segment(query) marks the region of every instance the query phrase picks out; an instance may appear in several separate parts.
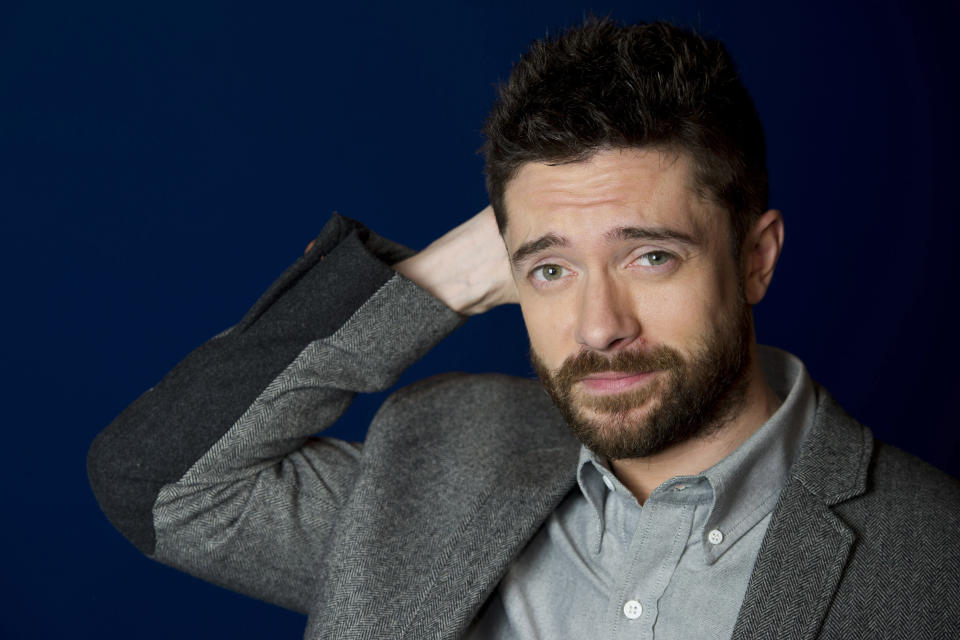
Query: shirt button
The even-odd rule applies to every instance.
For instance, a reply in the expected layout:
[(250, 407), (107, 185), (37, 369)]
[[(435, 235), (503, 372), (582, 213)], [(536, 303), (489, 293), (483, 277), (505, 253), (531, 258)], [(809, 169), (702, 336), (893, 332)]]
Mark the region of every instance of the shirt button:
[(614, 486), (612, 482), (606, 475), (602, 475), (603, 482), (610, 491), (614, 491)]
[(623, 611), (625, 616), (630, 619), (635, 619), (641, 616), (642, 612), (642, 606), (637, 600), (628, 600), (623, 607)]
[(712, 544), (716, 545), (721, 543), (724, 537), (722, 532), (718, 529), (714, 529), (708, 533), (708, 541)]

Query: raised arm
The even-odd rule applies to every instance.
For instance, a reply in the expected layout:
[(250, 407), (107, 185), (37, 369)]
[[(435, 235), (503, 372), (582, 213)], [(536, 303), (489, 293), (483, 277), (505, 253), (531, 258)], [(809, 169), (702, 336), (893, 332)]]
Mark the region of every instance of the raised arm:
[(312, 249), (286, 270), (237, 325), (198, 348), (128, 408), (95, 439), (88, 457), (88, 474), (96, 496), (110, 521), (145, 554), (218, 584), (301, 611), (308, 609), (327, 537), (363, 460), (360, 445), (310, 435), (333, 423), (349, 405), (354, 393), (388, 388), (402, 371), (462, 321), (462, 316), (390, 267), (411, 253), (380, 238), (354, 222), (335, 215), (316, 240)]

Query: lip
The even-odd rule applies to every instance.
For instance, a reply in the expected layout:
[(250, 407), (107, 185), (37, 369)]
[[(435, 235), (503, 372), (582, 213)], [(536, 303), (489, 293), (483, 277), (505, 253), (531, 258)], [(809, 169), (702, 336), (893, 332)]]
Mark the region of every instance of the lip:
[(640, 373), (608, 372), (593, 374), (581, 379), (580, 383), (588, 390), (597, 394), (609, 394), (622, 393), (636, 388), (644, 384), (656, 375), (658, 371)]

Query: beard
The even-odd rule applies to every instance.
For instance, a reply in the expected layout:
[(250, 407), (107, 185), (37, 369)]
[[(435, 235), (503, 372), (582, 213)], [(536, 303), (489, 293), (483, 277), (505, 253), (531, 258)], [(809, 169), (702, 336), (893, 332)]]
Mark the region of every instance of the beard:
[[(569, 358), (555, 371), (551, 371), (532, 348), (530, 356), (532, 364), (542, 383), (574, 433), (586, 447), (605, 460), (646, 457), (693, 438), (705, 436), (722, 428), (742, 405), (746, 394), (752, 335), (752, 323), (749, 307), (741, 301), (736, 307), (740, 310), (721, 317), (688, 360), (675, 349), (662, 345), (643, 350), (620, 352), (608, 358), (594, 351), (583, 351)], [(636, 389), (621, 393), (597, 395), (576, 389), (576, 383), (587, 376), (606, 372), (638, 373), (659, 372)]]

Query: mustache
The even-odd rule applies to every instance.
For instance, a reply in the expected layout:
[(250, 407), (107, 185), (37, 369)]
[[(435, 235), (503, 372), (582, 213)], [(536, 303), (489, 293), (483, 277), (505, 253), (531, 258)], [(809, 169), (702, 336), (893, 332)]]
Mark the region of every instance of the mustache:
[(571, 385), (585, 377), (594, 374), (613, 372), (624, 373), (645, 373), (661, 370), (673, 370), (681, 368), (684, 362), (682, 356), (675, 350), (665, 346), (659, 346), (646, 350), (620, 352), (611, 356), (605, 356), (593, 351), (583, 351), (566, 359), (563, 364), (551, 375), (555, 381), (563, 386)]

